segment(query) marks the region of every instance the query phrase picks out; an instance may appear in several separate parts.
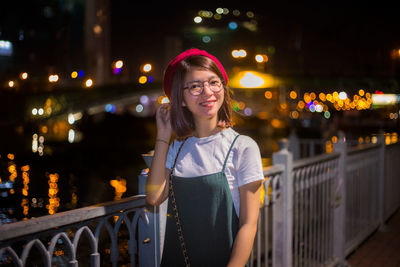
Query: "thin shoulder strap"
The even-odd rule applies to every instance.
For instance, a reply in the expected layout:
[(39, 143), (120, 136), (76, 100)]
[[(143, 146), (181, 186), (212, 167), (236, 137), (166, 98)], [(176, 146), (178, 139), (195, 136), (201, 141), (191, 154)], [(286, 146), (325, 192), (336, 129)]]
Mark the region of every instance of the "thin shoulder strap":
[(227, 161), (229, 157), (231, 151), (236, 141), (240, 135), (238, 133), (234, 139), (229, 149), (225, 159), (223, 167), (222, 172), (225, 172), (225, 169)]
[(173, 165), (171, 169), (171, 173), (172, 175), (177, 161), (177, 160), (182, 148), (184, 143), (185, 143), (187, 139), (185, 139), (181, 144), (176, 155)]

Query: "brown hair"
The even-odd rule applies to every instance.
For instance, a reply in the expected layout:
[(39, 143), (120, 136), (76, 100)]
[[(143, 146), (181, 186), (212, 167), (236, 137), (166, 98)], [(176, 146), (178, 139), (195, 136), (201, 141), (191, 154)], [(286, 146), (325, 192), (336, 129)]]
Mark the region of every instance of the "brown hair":
[(218, 121), (223, 122), (226, 127), (233, 126), (232, 119), (231, 99), (229, 91), (226, 85), (221, 72), (215, 62), (209, 58), (204, 56), (194, 56), (187, 58), (180, 63), (174, 75), (170, 102), (171, 102), (171, 125), (177, 139), (181, 140), (192, 135), (195, 129), (194, 119), (192, 113), (187, 108), (182, 106), (184, 98), (183, 95), (183, 85), (186, 74), (193, 68), (198, 68), (214, 72), (223, 82), (224, 92), (224, 101), (218, 113)]

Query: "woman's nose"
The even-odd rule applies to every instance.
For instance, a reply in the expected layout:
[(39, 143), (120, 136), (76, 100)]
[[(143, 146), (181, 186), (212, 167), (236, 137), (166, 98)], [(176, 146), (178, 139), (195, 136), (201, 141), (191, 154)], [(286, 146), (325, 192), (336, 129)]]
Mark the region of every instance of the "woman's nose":
[(207, 83), (203, 83), (203, 94), (208, 95), (212, 95), (214, 93), (211, 89), (209, 83), (208, 85), (208, 81)]

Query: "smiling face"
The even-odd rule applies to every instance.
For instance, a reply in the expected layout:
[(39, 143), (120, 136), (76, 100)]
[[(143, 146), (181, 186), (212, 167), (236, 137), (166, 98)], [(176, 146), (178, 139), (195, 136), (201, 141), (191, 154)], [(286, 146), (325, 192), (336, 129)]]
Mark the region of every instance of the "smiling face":
[[(177, 68), (173, 78), (170, 102), (171, 108), (171, 126), (178, 139), (182, 140), (186, 137), (193, 135), (197, 123), (210, 123), (215, 126), (220, 120), (226, 128), (233, 125), (232, 120), (231, 98), (223, 76), (217, 65), (209, 58), (201, 56), (193, 56), (182, 61)], [(193, 82), (200, 82), (201, 86), (206, 81), (203, 92), (197, 96), (190, 94), (189, 90), (184, 88), (194, 84)], [(215, 87), (218, 83), (214, 82), (214, 78), (222, 83), (222, 87), (220, 91), (216, 92)], [(210, 82), (214, 87), (214, 93), (209, 87)], [(193, 90), (196, 86), (192, 87)]]
[(185, 89), (183, 92), (183, 101), (182, 106), (186, 107), (192, 114), (195, 122), (198, 122), (204, 120), (210, 120), (216, 124), (218, 119), (218, 112), (223, 104), (224, 98), (224, 90), (223, 86), (219, 92), (215, 92), (211, 90), (209, 83), (216, 80), (220, 81), (220, 79), (215, 73), (211, 71), (198, 68), (192, 68), (186, 75), (184, 79), (184, 85), (186, 86), (194, 82), (198, 82), (203, 83), (204, 87), (203, 92), (199, 95), (195, 96), (190, 93), (189, 89)]

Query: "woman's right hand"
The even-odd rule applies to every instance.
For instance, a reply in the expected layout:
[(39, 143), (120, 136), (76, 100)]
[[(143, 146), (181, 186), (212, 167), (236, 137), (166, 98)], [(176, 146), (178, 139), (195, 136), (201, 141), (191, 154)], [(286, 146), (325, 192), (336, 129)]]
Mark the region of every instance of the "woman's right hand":
[(170, 139), (172, 134), (172, 130), (170, 118), (170, 106), (168, 103), (164, 103), (158, 108), (156, 113), (157, 131), (157, 138), (162, 138), (160, 139), (167, 141), (168, 143)]

